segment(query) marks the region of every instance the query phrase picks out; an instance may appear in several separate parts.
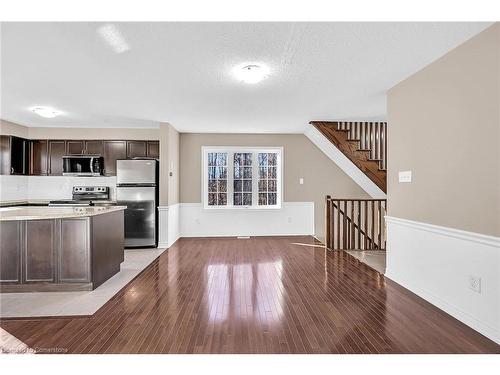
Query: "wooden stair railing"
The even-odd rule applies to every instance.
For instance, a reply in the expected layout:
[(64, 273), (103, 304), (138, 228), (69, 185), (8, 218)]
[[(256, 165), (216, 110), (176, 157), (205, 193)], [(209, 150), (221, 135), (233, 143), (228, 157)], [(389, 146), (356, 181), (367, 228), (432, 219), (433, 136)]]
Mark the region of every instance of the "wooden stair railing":
[(385, 250), (386, 244), (385, 216), (387, 211), (387, 200), (383, 199), (341, 199), (333, 198), (328, 195), (325, 200), (326, 208), (326, 246), (328, 249), (357, 250)]
[(362, 171), (385, 193), (387, 182), (387, 123), (383, 122), (365, 122), (311, 121), (310, 123), (328, 139), (348, 158)]

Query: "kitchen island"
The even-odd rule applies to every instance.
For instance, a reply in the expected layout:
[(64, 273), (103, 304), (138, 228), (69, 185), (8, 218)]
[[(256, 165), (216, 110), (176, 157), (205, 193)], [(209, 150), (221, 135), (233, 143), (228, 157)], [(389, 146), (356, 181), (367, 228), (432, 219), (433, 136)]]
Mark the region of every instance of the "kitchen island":
[(0, 292), (70, 291), (93, 290), (120, 271), (120, 265), (124, 259), (124, 206), (94, 207), (54, 207), (25, 206), (0, 208)]

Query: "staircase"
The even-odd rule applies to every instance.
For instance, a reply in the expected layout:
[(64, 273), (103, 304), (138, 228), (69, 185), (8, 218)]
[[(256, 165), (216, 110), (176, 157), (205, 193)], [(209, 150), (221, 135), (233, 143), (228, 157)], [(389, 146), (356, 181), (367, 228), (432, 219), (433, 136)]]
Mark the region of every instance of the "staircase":
[(385, 193), (387, 192), (387, 122), (355, 122), (323, 121), (311, 121), (310, 123), (332, 143), (373, 182)]
[(385, 250), (386, 244), (386, 232), (385, 217), (387, 213), (387, 201), (384, 199), (343, 199), (333, 198), (328, 195), (325, 200), (325, 230), (326, 228), (325, 244), (328, 249), (335, 250)]

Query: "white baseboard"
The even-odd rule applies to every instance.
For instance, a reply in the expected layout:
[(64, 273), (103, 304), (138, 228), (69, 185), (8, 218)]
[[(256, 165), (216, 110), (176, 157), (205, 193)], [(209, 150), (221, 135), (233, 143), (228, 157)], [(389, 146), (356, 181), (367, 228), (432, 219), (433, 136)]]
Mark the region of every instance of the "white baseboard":
[[(500, 238), (486, 235), (392, 217), (386, 217), (388, 235), (387, 244), (387, 268), (385, 276), (403, 286), (477, 331), (500, 344)], [(481, 294), (469, 289), (469, 276), (481, 277)]]
[(235, 236), (293, 235), (314, 235), (314, 202), (283, 202), (282, 209), (258, 210), (213, 210), (205, 209), (201, 203), (180, 203), (180, 229), (181, 237), (212, 237)]

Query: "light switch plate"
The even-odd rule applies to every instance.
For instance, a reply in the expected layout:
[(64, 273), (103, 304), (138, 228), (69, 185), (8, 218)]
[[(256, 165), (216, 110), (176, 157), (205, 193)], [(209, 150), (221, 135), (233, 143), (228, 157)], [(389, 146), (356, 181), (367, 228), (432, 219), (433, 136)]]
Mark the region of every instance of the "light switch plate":
[(399, 175), (398, 175), (400, 184), (401, 183), (411, 183), (412, 181), (412, 171), (399, 171)]
[(304, 180), (305, 179), (301, 178), (300, 177), (299, 182), (301, 185), (304, 184)]

